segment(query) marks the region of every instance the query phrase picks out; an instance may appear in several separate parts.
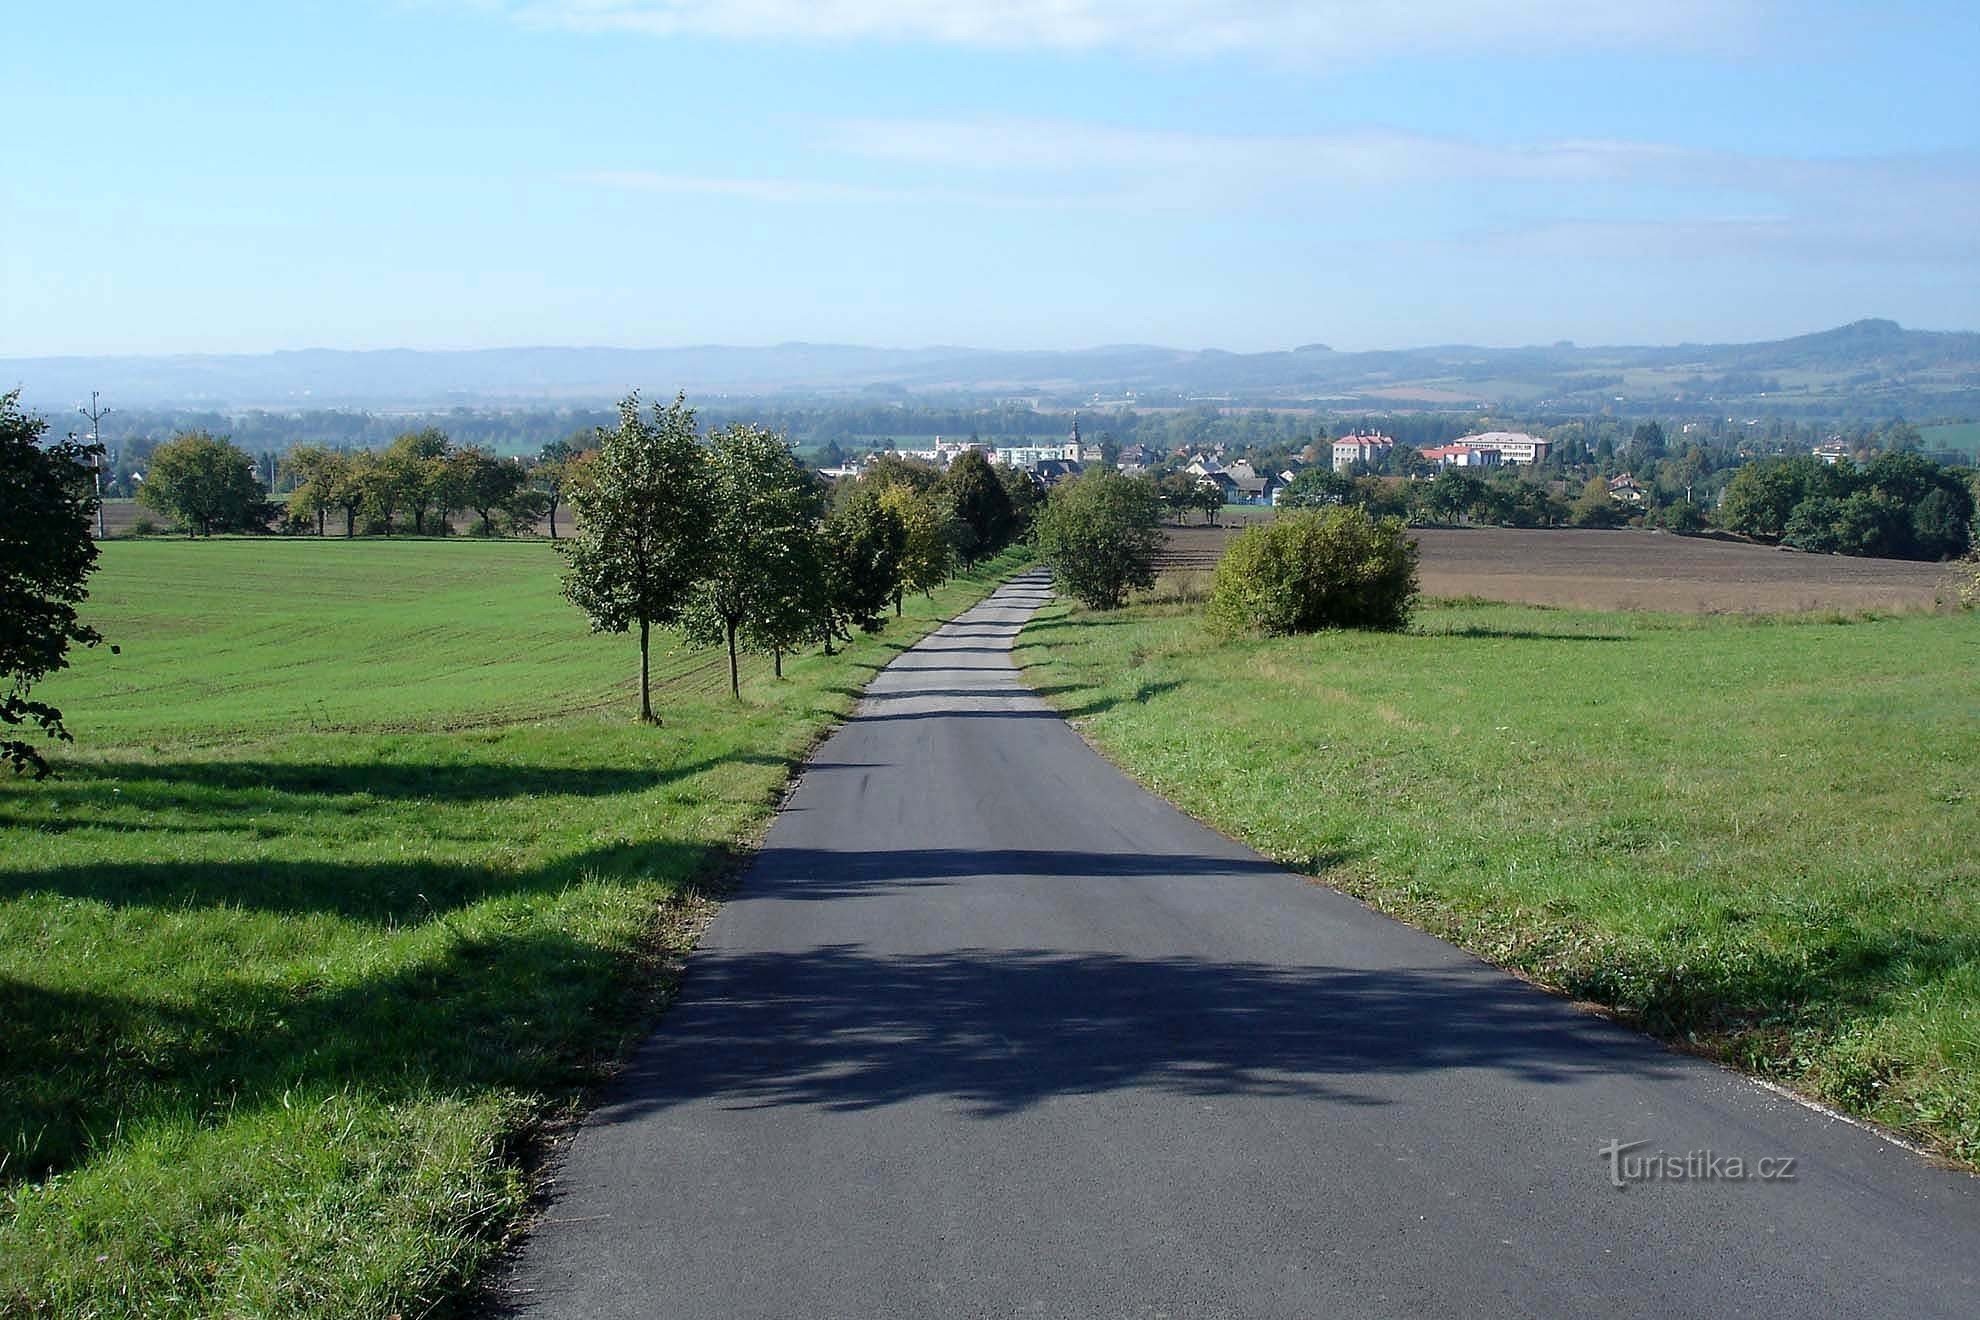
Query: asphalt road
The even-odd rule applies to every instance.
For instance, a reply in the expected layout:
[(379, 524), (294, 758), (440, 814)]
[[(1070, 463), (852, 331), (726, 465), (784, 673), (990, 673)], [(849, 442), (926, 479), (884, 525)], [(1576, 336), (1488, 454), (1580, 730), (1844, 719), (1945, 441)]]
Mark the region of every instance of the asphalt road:
[[(1604, 1022), (1266, 861), (1178, 814), (1104, 764), (1026, 688), (1006, 652), (1047, 585), (1035, 575), (1008, 586), (879, 673), (859, 714), (820, 750), (741, 887), (694, 954), (680, 1000), (562, 1159), (552, 1204), (503, 1289), (528, 1317), (1288, 1316), (1980, 1316), (1980, 1180), (1940, 1169), (1881, 1138)], [(1609, 1142), (1644, 1142), (1626, 1157), (1713, 1152), (1716, 1176), (1612, 1185)], [(1794, 1161), (1792, 1181), (1752, 1178), (1760, 1159)]]

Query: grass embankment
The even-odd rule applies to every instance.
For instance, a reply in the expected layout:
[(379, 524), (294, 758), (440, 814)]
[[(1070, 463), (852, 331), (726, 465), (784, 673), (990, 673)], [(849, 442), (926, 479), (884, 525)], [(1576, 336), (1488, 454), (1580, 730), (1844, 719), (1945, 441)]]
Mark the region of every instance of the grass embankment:
[(1121, 766), (1183, 807), (1287, 863), (1568, 994), (1617, 1008), (1642, 1025), (1881, 1121), (1964, 1161), (1980, 1161), (1980, 618), (1919, 615), (1853, 622), (1589, 613), (1470, 602), (1423, 609), (1409, 633), (1217, 642), (1182, 605), (1144, 605), (1110, 616), (1051, 606), (1019, 638), (1025, 674)]
[(992, 571), (952, 585), (842, 656), (791, 660), (781, 684), (753, 660), (740, 707), (727, 698), (725, 661), (711, 652), (672, 654), (658, 665), (660, 730), (631, 723), (636, 650), (626, 637), (593, 637), (556, 592), (557, 559), (544, 544), (243, 542), (108, 544), (88, 615), (123, 653), (91, 652), (43, 692), (65, 708), (78, 740), (48, 782), (0, 781), (0, 1314), (78, 1316), (412, 1316), (454, 1296), (516, 1221), (526, 1196), (518, 1143), (538, 1121), (568, 1108), (652, 1019), (701, 901), (694, 892), (761, 828), (795, 760), (895, 651), (987, 588)]

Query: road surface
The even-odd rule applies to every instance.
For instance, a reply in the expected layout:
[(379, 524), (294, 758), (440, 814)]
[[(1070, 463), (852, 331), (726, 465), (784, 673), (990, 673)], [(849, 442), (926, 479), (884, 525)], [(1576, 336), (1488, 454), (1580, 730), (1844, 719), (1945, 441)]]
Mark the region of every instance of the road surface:
[[(1023, 684), (1007, 648), (1048, 587), (1029, 574), (907, 652), (877, 676), (858, 715), (819, 750), (742, 885), (693, 956), (679, 1000), (561, 1160), (547, 1213), (500, 1293), (530, 1318), (1043, 1316), (1150, 1317), (1980, 1315), (1980, 1180), (1940, 1169), (1886, 1140), (1600, 1020), (1266, 861), (1180, 815), (1104, 764)], [(1792, 1178), (1757, 1178), (1759, 1161), (1793, 1160)]]

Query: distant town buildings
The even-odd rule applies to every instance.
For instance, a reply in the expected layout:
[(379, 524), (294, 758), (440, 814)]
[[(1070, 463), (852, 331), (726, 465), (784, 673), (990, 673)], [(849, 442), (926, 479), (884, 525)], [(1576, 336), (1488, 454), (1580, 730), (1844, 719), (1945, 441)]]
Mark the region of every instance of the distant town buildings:
[(1455, 441), (1455, 445), (1498, 450), (1504, 463), (1519, 465), (1543, 463), (1551, 450), (1551, 442), (1529, 434), (1503, 431), (1492, 431), (1464, 436)]
[(1646, 490), (1631, 474), (1625, 473), (1611, 479), (1608, 483), (1608, 491), (1612, 499), (1632, 505), (1642, 505), (1646, 499)]
[(1373, 465), (1381, 461), (1394, 447), (1396, 442), (1389, 436), (1373, 433), (1364, 434), (1358, 433), (1336, 439), (1332, 444), (1332, 466), (1335, 471), (1345, 471), (1358, 463)]
[(1074, 442), (1049, 444), (999, 447), (994, 451), (994, 461), (1028, 471), (1036, 469), (1042, 462), (1080, 462), (1082, 446)]
[(1497, 448), (1458, 443), (1421, 450), (1420, 456), (1440, 469), (1448, 467), (1475, 468), (1494, 468), (1500, 466), (1503, 460), (1502, 451)]
[[(994, 461), (1033, 473), (1048, 481), (1079, 472), (1087, 461), (1100, 461), (1098, 446), (1089, 448), (1083, 442), (1076, 412), (1069, 433), (1064, 443), (1037, 445), (1003, 446), (994, 450)], [(1053, 465), (1041, 471), (1041, 465)]]
[(956, 455), (967, 449), (983, 449), (987, 452), (990, 446), (971, 439), (944, 439), (937, 435), (933, 449), (899, 449), (898, 454), (909, 459), (920, 459), (925, 463), (934, 463), (939, 467), (947, 467), (956, 460)]

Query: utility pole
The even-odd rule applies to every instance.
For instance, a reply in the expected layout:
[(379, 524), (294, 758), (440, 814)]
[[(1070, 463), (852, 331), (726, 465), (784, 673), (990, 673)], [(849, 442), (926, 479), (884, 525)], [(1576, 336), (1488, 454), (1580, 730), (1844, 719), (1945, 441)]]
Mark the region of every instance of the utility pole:
[(105, 517), (102, 503), (103, 469), (106, 453), (102, 451), (100, 435), (101, 418), (108, 415), (114, 410), (98, 406), (98, 391), (92, 391), (89, 408), (78, 407), (77, 412), (91, 421), (90, 441), (99, 451), (94, 457), (94, 466), (97, 503), (97, 534), (99, 540), (106, 539)]

